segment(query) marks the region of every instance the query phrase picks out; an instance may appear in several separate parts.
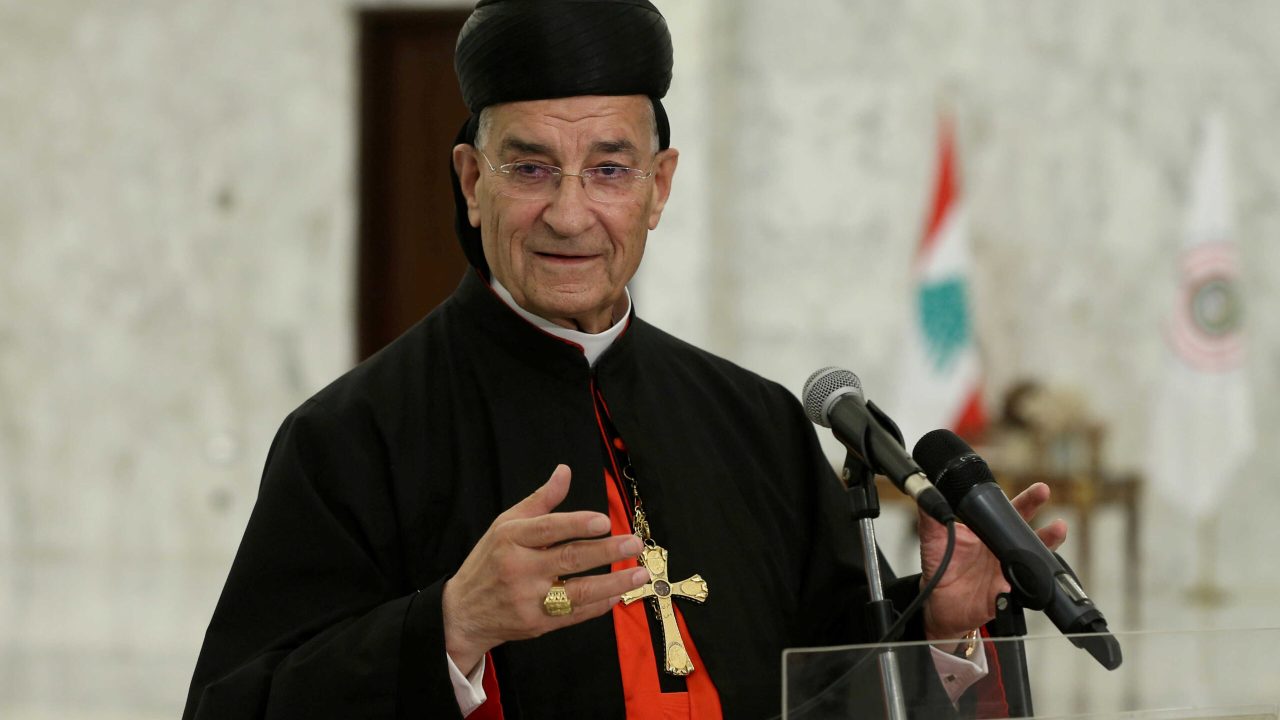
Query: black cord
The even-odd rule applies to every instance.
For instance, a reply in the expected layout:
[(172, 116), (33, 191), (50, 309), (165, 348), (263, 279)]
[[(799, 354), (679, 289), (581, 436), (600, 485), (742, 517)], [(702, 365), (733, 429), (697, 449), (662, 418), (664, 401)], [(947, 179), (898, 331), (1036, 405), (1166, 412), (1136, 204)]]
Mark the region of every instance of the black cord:
[(951, 520), (946, 525), (948, 534), (947, 545), (942, 559), (936, 572), (919, 594), (908, 606), (880, 640), (879, 643), (890, 642), (898, 636), (907, 622), (914, 613), (918, 611), (934, 590), (948, 567), (952, 557), (955, 545), (956, 537), (955, 521)]
[[(934, 575), (916, 597), (876, 643), (877, 645), (890, 642), (900, 634), (905, 625), (915, 613), (919, 611), (932, 593), (949, 566), (955, 548), (956, 532), (954, 520), (947, 523), (947, 544), (944, 554)], [(847, 680), (858, 672), (871, 658), (876, 657), (877, 653), (867, 653), (864, 657), (831, 683), (819, 693), (788, 713), (791, 718), (801, 718), (805, 712), (815, 709), (817, 703), (826, 699)], [(780, 720), (781, 714), (769, 718), (769, 720)]]

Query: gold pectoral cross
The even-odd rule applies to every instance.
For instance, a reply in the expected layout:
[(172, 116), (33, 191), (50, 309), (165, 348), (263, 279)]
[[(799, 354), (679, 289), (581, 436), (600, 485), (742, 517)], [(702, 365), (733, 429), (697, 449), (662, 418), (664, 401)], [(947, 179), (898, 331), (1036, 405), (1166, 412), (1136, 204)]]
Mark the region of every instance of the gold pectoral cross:
[(701, 603), (709, 596), (709, 590), (706, 581), (696, 574), (685, 580), (673, 583), (668, 580), (667, 551), (659, 546), (650, 544), (641, 551), (640, 562), (650, 573), (650, 582), (641, 587), (623, 594), (621, 598), (625, 605), (647, 597), (655, 598), (662, 628), (665, 651), (665, 671), (673, 675), (682, 676), (687, 675), (695, 669), (685, 648), (675, 616), (671, 598), (677, 596)]

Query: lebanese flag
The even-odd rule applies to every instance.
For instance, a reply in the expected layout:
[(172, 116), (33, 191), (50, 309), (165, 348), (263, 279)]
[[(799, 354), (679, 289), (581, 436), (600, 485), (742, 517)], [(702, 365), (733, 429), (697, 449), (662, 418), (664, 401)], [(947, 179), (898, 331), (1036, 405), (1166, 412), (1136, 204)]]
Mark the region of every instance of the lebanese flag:
[(903, 432), (909, 448), (922, 435), (934, 429), (946, 428), (973, 440), (987, 426), (982, 397), (983, 383), (970, 300), (970, 248), (960, 187), (953, 126), (945, 117), (939, 125), (937, 175), (925, 230), (913, 262), (913, 311), (903, 346), (898, 402), (889, 409)]

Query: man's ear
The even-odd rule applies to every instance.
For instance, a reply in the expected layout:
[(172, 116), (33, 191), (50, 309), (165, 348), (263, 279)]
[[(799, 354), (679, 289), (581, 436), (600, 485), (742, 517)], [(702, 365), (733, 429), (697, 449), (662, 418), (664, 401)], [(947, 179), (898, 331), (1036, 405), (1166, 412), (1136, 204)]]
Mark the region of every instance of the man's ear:
[(468, 216), (469, 223), (474, 227), (480, 227), (480, 213), (477, 192), (477, 185), (480, 176), (478, 162), (472, 145), (466, 144), (458, 144), (453, 148), (452, 157), (454, 169), (459, 178), (461, 189), (467, 204)]
[(671, 191), (673, 178), (678, 162), (679, 152), (674, 148), (669, 148), (660, 152), (657, 158), (653, 176), (654, 188), (654, 200), (648, 220), (648, 226), (650, 230), (656, 229)]

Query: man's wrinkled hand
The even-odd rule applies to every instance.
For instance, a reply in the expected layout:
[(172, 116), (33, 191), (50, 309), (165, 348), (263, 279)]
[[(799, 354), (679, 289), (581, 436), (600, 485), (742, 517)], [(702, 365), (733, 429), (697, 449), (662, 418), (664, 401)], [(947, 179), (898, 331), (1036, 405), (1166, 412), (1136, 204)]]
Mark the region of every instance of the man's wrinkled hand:
[[(957, 521), (956, 528), (956, 543), (951, 562), (923, 609), (926, 639), (956, 639), (988, 622), (995, 617), (995, 600), (999, 594), (1010, 590), (999, 561), (969, 528)], [(922, 587), (934, 576), (945, 552), (947, 537), (946, 527), (921, 512), (918, 522), (921, 546)], [(1025, 520), (1030, 522), (1050, 497), (1050, 489), (1043, 483), (1035, 483), (1010, 501)], [(1050, 550), (1056, 550), (1067, 538), (1067, 524), (1061, 520), (1056, 520), (1035, 532)]]
[(573, 607), (569, 614), (553, 617), (544, 610), (543, 601), (555, 580), (638, 555), (643, 544), (635, 535), (605, 536), (611, 527), (608, 516), (592, 511), (552, 512), (567, 496), (571, 478), (569, 468), (561, 464), (538, 490), (497, 517), (444, 588), (442, 601), (446, 651), (464, 674), (469, 674), (488, 650), (504, 642), (534, 637), (605, 614), (619, 599), (620, 595), (649, 581), (649, 573), (642, 567), (607, 574), (575, 577), (565, 581), (565, 591)]

